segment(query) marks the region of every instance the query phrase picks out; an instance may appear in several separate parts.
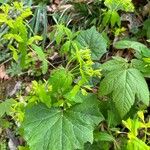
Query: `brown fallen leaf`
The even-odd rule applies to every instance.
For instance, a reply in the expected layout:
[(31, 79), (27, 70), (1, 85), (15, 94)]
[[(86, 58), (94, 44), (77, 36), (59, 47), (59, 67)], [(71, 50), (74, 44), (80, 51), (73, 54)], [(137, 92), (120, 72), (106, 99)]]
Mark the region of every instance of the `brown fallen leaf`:
[(3, 66), (2, 64), (0, 67), (0, 79), (7, 80), (11, 78), (7, 75), (5, 68), (4, 64)]

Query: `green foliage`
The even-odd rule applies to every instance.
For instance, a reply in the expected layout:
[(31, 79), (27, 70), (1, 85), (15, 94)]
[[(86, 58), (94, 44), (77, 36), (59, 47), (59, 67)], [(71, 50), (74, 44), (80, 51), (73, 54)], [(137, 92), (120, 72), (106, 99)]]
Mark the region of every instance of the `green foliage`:
[(42, 49), (34, 44), (32, 44), (31, 47), (33, 48), (37, 55), (40, 61), (42, 61), (42, 67), (41, 65), (42, 71), (42, 73), (45, 74), (47, 72), (48, 68), (48, 64), (45, 54)]
[(85, 47), (91, 50), (92, 58), (94, 60), (99, 60), (102, 56), (105, 52), (106, 54), (107, 43), (105, 39), (103, 37), (99, 32), (97, 32), (95, 27), (93, 27), (87, 30), (79, 32), (81, 33), (77, 36), (77, 41), (79, 42), (82, 47), (82, 48), (86, 48)]
[(76, 47), (75, 58), (79, 64), (79, 69), (81, 76), (84, 81), (84, 82), (88, 82), (89, 77), (97, 76), (99, 77), (101, 76), (100, 71), (100, 69), (94, 69), (93, 67), (94, 63), (92, 59), (92, 55), (90, 49), (80, 50)]
[[(22, 0), (22, 2), (3, 1), (0, 8), (0, 83), (2, 92), (6, 90), (6, 93), (13, 91), (13, 96), (6, 96), (11, 99), (2, 100), (0, 104), (0, 142), (1, 140), (0, 149), (9, 149), (10, 143), (6, 142), (16, 138), (19, 143), (17, 149), (22, 150), (104, 150), (138, 150), (149, 150), (149, 131), (150, 125), (149, 114), (149, 102), (150, 98), (149, 91), (150, 65), (150, 56), (149, 41), (145, 37), (149, 38), (149, 19), (145, 16), (140, 19), (137, 7), (134, 9), (133, 3), (137, 6), (136, 1), (126, 0), (105, 0), (85, 1), (71, 0), (59, 1)], [(17, 83), (10, 88), (11, 81), (21, 81), (21, 88)], [(135, 33), (131, 31), (132, 26), (136, 26), (139, 32)], [(9, 136), (9, 130), (15, 134), (13, 138)], [(124, 13), (127, 18), (119, 17)], [(132, 13), (136, 8), (136, 14)], [(142, 112), (146, 108), (148, 112)], [(133, 19), (137, 17), (137, 22)], [(47, 32), (50, 31), (49, 38)], [(143, 1), (141, 5), (145, 5)], [(137, 41), (143, 42), (143, 44)], [(8, 80), (5, 76), (8, 76)]]
[(112, 28), (117, 24), (117, 26), (121, 27), (120, 26), (121, 24), (121, 20), (119, 15), (117, 11), (108, 10), (108, 11), (104, 13), (104, 18), (103, 16), (102, 24), (104, 27), (110, 23)]
[(109, 9), (115, 11), (113, 10), (117, 11), (120, 10), (128, 12), (133, 12), (134, 11), (134, 7), (131, 0), (105, 0), (104, 4), (105, 4)]
[[(139, 116), (134, 119), (133, 120), (129, 118), (128, 120), (124, 121), (123, 122), (124, 126), (130, 131), (127, 134), (129, 139), (127, 145), (127, 150), (132, 150), (136, 148), (137, 149), (141, 149), (148, 150), (150, 149), (150, 145), (149, 147), (145, 142), (146, 142), (146, 135), (148, 134), (147, 132), (147, 128), (149, 128), (150, 127), (150, 123), (148, 122), (147, 124), (144, 120), (144, 115), (142, 111), (140, 111), (136, 114)], [(142, 128), (144, 128), (145, 132), (144, 131), (145, 137), (143, 141), (138, 138), (138, 131)]]
[[(32, 13), (30, 9), (28, 8), (24, 9), (22, 3), (20, 3), (14, 2), (12, 8), (10, 5), (6, 4), (1, 6), (1, 10), (4, 12), (0, 14), (1, 24), (8, 24), (6, 25), (10, 28), (9, 33), (8, 33), (4, 35), (4, 39), (11, 40), (9, 39), (13, 39), (17, 41), (18, 42), (18, 46), (17, 49), (12, 45), (9, 46), (10, 50), (12, 51), (14, 60), (16, 60), (17, 61), (19, 57), (18, 54), (20, 54), (20, 63), (22, 68), (24, 68), (25, 64), (25, 60), (27, 55), (27, 44), (26, 44), (28, 39), (27, 34), (27, 29), (24, 23), (24, 19), (25, 19), (31, 15)], [(10, 17), (10, 12), (12, 11), (17, 11), (13, 13), (15, 13), (20, 14), (14, 19), (11, 15)]]
[(12, 62), (10, 66), (7, 70), (7, 73), (12, 77), (16, 75), (18, 76), (21, 75), (22, 71), (22, 69), (18, 63), (14, 62)]
[(46, 0), (40, 1), (42, 0), (35, 0), (35, 3), (37, 3), (37, 7), (35, 9), (33, 17), (30, 19), (30, 23), (29, 25), (31, 29), (32, 32), (30, 32), (30, 35), (35, 35), (40, 34), (43, 38), (42, 45), (43, 49), (46, 42), (47, 35), (48, 25), (48, 21), (47, 6), (46, 4), (51, 1)]
[(12, 110), (12, 105), (16, 102), (14, 100), (10, 99), (6, 100), (5, 101), (0, 103), (0, 118), (6, 113), (8, 115), (10, 115), (10, 113)]
[(143, 27), (143, 31), (141, 32), (145, 32), (145, 34), (147, 37), (148, 40), (150, 37), (150, 19), (147, 19), (144, 23)]
[(72, 31), (68, 28), (61, 24), (57, 24), (59, 25), (54, 26), (53, 32), (50, 33), (50, 39), (52, 42), (56, 42), (56, 46), (58, 46), (59, 47), (60, 45), (60, 50), (61, 54), (69, 54), (67, 55), (71, 54), (70, 55), (72, 54), (74, 50), (73, 48), (73, 44), (77, 44), (76, 40), (75, 39), (79, 33), (80, 32), (74, 32)]
[(35, 81), (32, 81), (32, 89), (30, 93), (30, 97), (29, 95), (27, 98), (30, 104), (31, 103), (35, 103), (39, 102), (44, 103), (47, 107), (51, 107), (51, 99), (50, 94), (52, 90), (52, 87), (46, 84), (48, 83), (44, 82), (46, 83), (39, 82), (39, 83)]
[[(28, 46), (32, 44), (34, 42), (38, 40), (38, 41), (43, 39), (42, 38), (38, 36), (35, 36), (28, 39), (28, 31), (25, 23), (25, 19), (32, 15), (30, 8), (24, 8), (22, 3), (15, 2), (14, 1), (13, 6), (6, 4), (5, 4), (1, 6), (1, 10), (4, 12), (0, 14), (1, 25), (6, 24), (9, 28), (9, 30), (3, 36), (3, 40), (5, 40), (10, 41), (8, 45), (8, 48), (11, 50), (13, 58), (15, 61), (20, 63), (20, 67), (23, 69), (27, 68), (26, 67), (27, 61), (29, 59), (28, 54)], [(42, 68), (44, 73), (48, 70), (46, 70), (47, 65), (46, 61), (43, 61), (43, 58), (41, 58), (44, 63)], [(10, 12), (13, 12), (14, 14), (18, 14), (14, 19), (13, 16), (10, 15)]]
[[(36, 4), (43, 3), (44, 4), (49, 3), (49, 0), (33, 0), (33, 2), (38, 3)], [(50, 0), (50, 1), (51, 1), (52, 0)]]
[(150, 67), (149, 63), (148, 63), (144, 61), (142, 60), (144, 59), (140, 60), (136, 59), (132, 59), (132, 63), (133, 67), (139, 69), (137, 70), (141, 70), (140, 71), (144, 76), (145, 77), (150, 78)]
[(139, 42), (126, 40), (121, 40), (123, 41), (119, 41), (115, 43), (114, 47), (118, 49), (129, 49), (131, 48), (138, 54), (135, 56), (140, 57), (138, 56), (146, 57), (150, 57), (150, 49), (145, 45)]
[(115, 138), (111, 135), (105, 132), (101, 132), (95, 135), (95, 136), (97, 140), (104, 141), (114, 142), (115, 140)]
[[(74, 94), (74, 98), (73, 96), (68, 96), (73, 87), (72, 86), (73, 79), (73, 75), (67, 70), (64, 68), (60, 68), (56, 70), (55, 69), (52, 73), (48, 81), (46, 81), (44, 82), (46, 83), (33, 81), (32, 85), (32, 89), (29, 96), (27, 96), (27, 101), (30, 103), (39, 103), (39, 102), (43, 103), (49, 107), (53, 106), (58, 107), (66, 107), (66, 108), (71, 106), (72, 103), (73, 105), (73, 101), (77, 102), (81, 102), (82, 101), (78, 99), (83, 99), (77, 96), (76, 98), (76, 94), (80, 91), (76, 91), (78, 92)], [(75, 99), (78, 98), (77, 100)]]
[(78, 104), (66, 110), (55, 108), (48, 109), (48, 108), (41, 104), (39, 104), (30, 108), (27, 108), (27, 111), (25, 115), (25, 120), (23, 124), (25, 137), (32, 150), (37, 149), (46, 150), (44, 149), (55, 150), (77, 149), (84, 147), (83, 146), (83, 144), (88, 141), (91, 143), (93, 142), (93, 130), (96, 124), (97, 126), (99, 122), (103, 120), (103, 118), (98, 109), (98, 103), (96, 97), (92, 95), (89, 95), (84, 98), (84, 102), (82, 104)]
[(108, 9), (104, 14), (104, 16), (102, 22), (103, 27), (104, 27), (110, 23), (111, 24), (111, 28), (112, 28), (116, 25), (120, 27), (121, 23), (121, 19), (118, 12), (120, 10), (127, 12), (133, 12), (134, 10), (134, 5), (133, 5), (131, 0), (105, 0), (104, 5), (105, 3), (105, 5)]
[[(73, 32), (68, 28), (62, 25), (57, 25), (55, 30), (55, 40), (57, 45), (58, 45), (62, 44), (61, 48), (61, 52), (63, 53), (67, 53), (67, 55), (70, 51), (72, 55), (73, 54), (76, 48), (74, 47), (78, 47), (78, 49), (90, 49), (91, 51), (92, 59), (95, 60), (99, 60), (102, 56), (103, 54), (107, 52), (107, 42), (103, 36), (98, 32), (94, 26), (92, 28), (78, 32)], [(53, 40), (52, 39), (54, 35), (52, 34), (50, 35), (53, 36), (49, 39)], [(77, 46), (74, 46), (75, 45)]]
[(71, 87), (73, 80), (73, 75), (67, 70), (63, 68), (59, 68), (61, 69), (55, 70), (53, 71), (51, 75), (49, 80), (48, 81), (49, 84), (52, 85), (52, 90), (56, 95), (59, 94), (63, 94), (67, 92), (72, 86)]
[(145, 45), (139, 42), (126, 40), (123, 40), (116, 42), (114, 45), (115, 48), (120, 49), (133, 49), (135, 52), (135, 54), (134, 54), (137, 59), (132, 59), (131, 61), (134, 68), (136, 68), (141, 71), (144, 75), (144, 76), (149, 77), (150, 75), (150, 70), (149, 72), (150, 64), (149, 66), (150, 53), (150, 49)]
[[(134, 68), (130, 67), (130, 64), (126, 63), (121, 69), (120, 64), (117, 67), (118, 61), (116, 64), (116, 60), (111, 60), (105, 63), (104, 65), (106, 66), (106, 72), (108, 69), (108, 72), (105, 77), (100, 84), (99, 95), (102, 96), (110, 94), (112, 94), (112, 99), (114, 102), (117, 109), (120, 114), (121, 117), (124, 117), (130, 109), (131, 107), (135, 102), (135, 101), (136, 96), (138, 100), (143, 102), (144, 104), (149, 105), (149, 92), (147, 84), (144, 78), (140, 72), (140, 71)], [(105, 70), (105, 67), (102, 68)], [(111, 64), (114, 63), (114, 65)]]

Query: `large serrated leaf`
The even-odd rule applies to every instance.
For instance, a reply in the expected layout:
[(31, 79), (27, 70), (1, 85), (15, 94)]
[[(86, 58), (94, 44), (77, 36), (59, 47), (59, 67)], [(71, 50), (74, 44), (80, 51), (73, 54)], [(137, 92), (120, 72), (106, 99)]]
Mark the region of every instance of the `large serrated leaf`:
[(149, 104), (149, 92), (147, 84), (144, 78), (140, 72), (136, 69), (132, 68), (127, 68), (129, 69), (116, 70), (112, 71), (105, 76), (100, 85), (99, 93), (101, 96), (105, 95), (112, 94), (112, 98), (118, 111), (119, 113), (120, 111), (120, 116), (122, 117), (127, 114), (131, 107), (134, 104), (136, 96), (140, 102), (141, 101), (147, 105)]
[(83, 48), (87, 47), (88, 48), (91, 50), (92, 58), (92, 59), (97, 60), (99, 60), (102, 56), (105, 52), (106, 54), (107, 43), (105, 39), (103, 37), (99, 32), (97, 32), (95, 27), (93, 27), (89, 29), (84, 31), (81, 31), (79, 35), (78, 35), (76, 40), (80, 43)]
[(88, 95), (84, 100), (85, 101), (81, 104), (77, 104), (69, 109), (65, 110), (56, 108), (51, 108), (49, 109), (45, 106), (41, 104), (32, 107), (27, 109), (27, 111), (25, 115), (25, 119), (23, 124), (24, 130), (24, 135), (29, 145), (31, 150), (69, 150), (79, 149), (83, 147), (84, 143), (88, 141), (91, 143), (93, 142), (93, 132), (94, 128), (99, 122), (103, 120), (103, 118), (100, 112), (99, 112), (97, 99), (96, 97), (92, 95)]

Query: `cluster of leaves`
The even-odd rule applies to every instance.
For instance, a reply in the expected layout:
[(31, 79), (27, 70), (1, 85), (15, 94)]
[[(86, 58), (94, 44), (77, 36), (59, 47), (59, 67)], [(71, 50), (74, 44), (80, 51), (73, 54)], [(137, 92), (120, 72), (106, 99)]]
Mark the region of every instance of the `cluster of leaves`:
[[(14, 2), (10, 4), (4, 3), (0, 8), (0, 28), (1, 32), (0, 37), (2, 48), (0, 47), (1, 52), (6, 58), (0, 57), (0, 61), (4, 64), (16, 63), (19, 69), (13, 69), (18, 71), (7, 70), (15, 76), (19, 72), (32, 70), (34, 79), (30, 78), (31, 84), (27, 87), (22, 87), (20, 91), (14, 96), (0, 102), (0, 125), (3, 129), (0, 133), (4, 133), (7, 128), (14, 129), (23, 140), (22, 145), (17, 145), (19, 150), (78, 150), (76, 149), (85, 150), (107, 150), (111, 149), (120, 150), (135, 150), (139, 149), (150, 150), (149, 132), (150, 124), (149, 114), (145, 111), (149, 106), (150, 97), (149, 94), (149, 86), (147, 81), (150, 77), (150, 49), (145, 45), (133, 39), (126, 38), (118, 41), (114, 41), (112, 45), (107, 33), (99, 33), (102, 29), (118, 27), (121, 28), (121, 23), (120, 12), (134, 12), (134, 6), (131, 0), (113, 0), (97, 1), (86, 3), (70, 2), (74, 7), (83, 8), (85, 12), (92, 10), (92, 6), (101, 6), (105, 8), (101, 14), (99, 19), (95, 11), (96, 10), (102, 11), (97, 7), (95, 10), (94, 20), (89, 29), (81, 25), (82, 30), (76, 31), (77, 27), (75, 24), (72, 30), (54, 19), (58, 24), (53, 25), (49, 34), (47, 32), (48, 18), (46, 9), (49, 1), (40, 1), (36, 0), (30, 3), (24, 1), (24, 3)], [(109, 54), (111, 50), (128, 51), (125, 57), (116, 55), (105, 60), (104, 55)], [(60, 58), (61, 62), (58, 66), (53, 63), (52, 56), (55, 62), (55, 58), (51, 55), (56, 51)], [(38, 78), (34, 78), (37, 74), (35, 67), (35, 63), (39, 64), (42, 74), (40, 73)], [(31, 9), (34, 3), (38, 6), (34, 11), (35, 15), (33, 17)], [(0, 149), (6, 146), (4, 138), (0, 145)], [(93, 16), (88, 14), (85, 20), (90, 20)], [(11, 62), (5, 60), (12, 56)], [(39, 32), (42, 36), (36, 36)], [(57, 15), (54, 13), (53, 18)], [(143, 29), (147, 30), (144, 25)], [(117, 35), (120, 34), (121, 29)], [(41, 29), (44, 29), (42, 33)]]

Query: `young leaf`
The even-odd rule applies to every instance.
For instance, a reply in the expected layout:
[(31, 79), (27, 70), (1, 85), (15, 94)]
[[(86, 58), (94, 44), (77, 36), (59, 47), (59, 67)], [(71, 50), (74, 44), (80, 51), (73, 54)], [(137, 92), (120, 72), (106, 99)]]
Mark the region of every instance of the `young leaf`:
[(112, 94), (112, 98), (114, 102), (116, 107), (120, 113), (120, 116), (123, 117), (128, 112), (135, 101), (135, 97), (137, 96), (138, 100), (141, 101), (147, 105), (149, 104), (149, 92), (147, 84), (144, 78), (140, 72), (136, 69), (132, 68), (127, 68), (129, 69), (125, 69), (115, 70), (107, 74), (100, 84), (99, 94), (102, 96), (107, 95), (111, 93)]
[(127, 150), (135, 150), (133, 149), (140, 150), (150, 150), (150, 146), (146, 145), (143, 141), (137, 138), (133, 138), (129, 140), (127, 144)]
[(23, 42), (23, 41), (22, 37), (16, 34), (14, 34), (8, 33), (10, 34), (6, 34), (5, 33), (4, 38), (10, 40), (10, 39), (14, 39), (18, 42)]
[(17, 63), (18, 59), (18, 53), (17, 49), (13, 46), (12, 45), (8, 45), (8, 48), (12, 51), (13, 57), (13, 58)]
[(39, 82), (39, 83), (36, 81), (32, 81), (32, 86), (31, 95), (29, 97), (28, 101), (30, 102), (34, 102), (38, 101), (36, 102), (41, 102), (45, 104), (46, 106), (50, 108), (51, 106), (51, 99), (50, 95), (51, 91), (51, 86), (47, 85), (47, 83), (43, 83)]
[(119, 14), (118, 15), (117, 11), (112, 11), (111, 18), (111, 27), (113, 28), (116, 23), (119, 27), (121, 24), (121, 20)]
[(128, 12), (133, 12), (134, 11), (134, 7), (131, 0), (105, 0), (104, 4), (111, 10), (115, 10), (116, 11), (120, 10)]
[(108, 24), (111, 18), (111, 14), (112, 12), (113, 11), (109, 10), (105, 13), (104, 12), (104, 16), (102, 22), (102, 23), (104, 27)]
[(28, 143), (31, 149), (32, 150), (38, 150), (36, 149), (45, 150), (68, 150), (79, 149), (83, 147), (84, 143), (88, 141), (91, 143), (93, 142), (93, 132), (94, 128), (99, 122), (103, 120), (103, 118), (98, 108), (98, 102), (96, 97), (92, 95), (88, 95), (84, 100), (85, 101), (81, 104), (77, 104), (72, 107), (69, 109), (65, 110), (61, 109), (53, 108), (48, 109), (48, 108), (41, 104), (39, 104), (30, 108), (27, 108), (26, 114), (25, 115), (25, 119), (23, 123), (24, 132), (24, 136)]
[(15, 101), (11, 99), (9, 99), (1, 103), (0, 104), (0, 117), (1, 117), (6, 113), (8, 115), (9, 115), (11, 110), (11, 106), (13, 105)]
[(73, 81), (73, 77), (71, 73), (67, 70), (64, 68), (60, 68), (52, 72), (52, 75), (50, 76), (49, 81), (48, 81), (51, 86), (52, 84), (52, 92), (56, 93), (59, 92), (64, 92), (68, 91), (68, 88), (69, 90)]
[(66, 42), (62, 45), (61, 49), (60, 49), (62, 53), (67, 53), (69, 51), (71, 44), (71, 43), (72, 42), (68, 41)]
[(32, 42), (39, 41), (43, 40), (43, 37), (39, 36), (35, 36), (31, 37), (28, 41), (28, 45), (30, 45), (34, 43)]
[(95, 27), (93, 27), (89, 29), (84, 31), (81, 31), (79, 35), (78, 35), (76, 40), (80, 43), (83, 48), (85, 49), (85, 47), (90, 49), (91, 50), (92, 58), (92, 59), (97, 60), (99, 60), (102, 56), (105, 52), (106, 54), (107, 43), (105, 39), (103, 37), (99, 32), (97, 32)]

